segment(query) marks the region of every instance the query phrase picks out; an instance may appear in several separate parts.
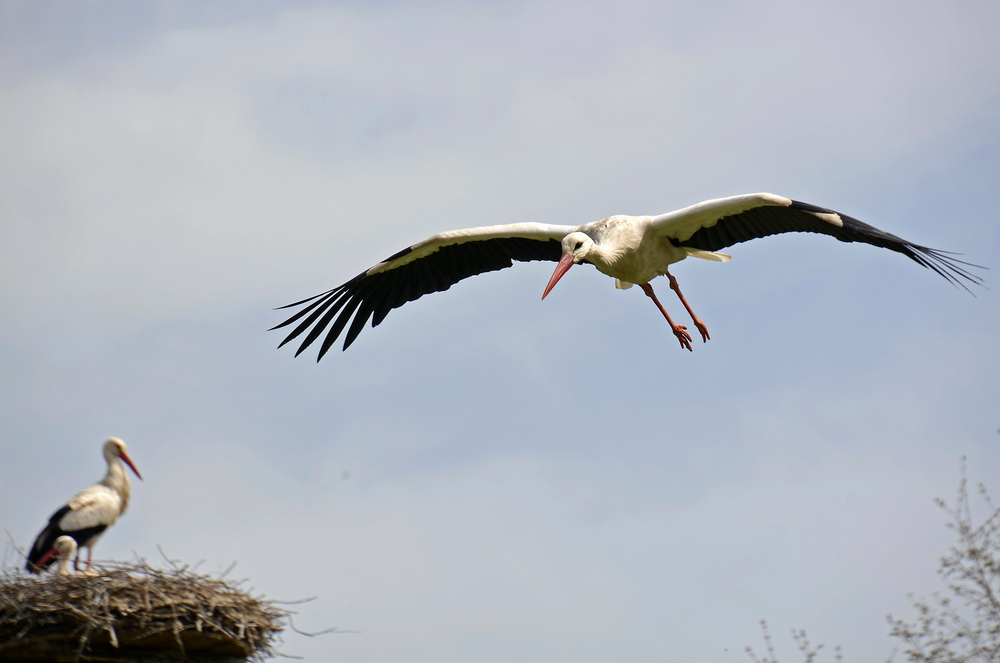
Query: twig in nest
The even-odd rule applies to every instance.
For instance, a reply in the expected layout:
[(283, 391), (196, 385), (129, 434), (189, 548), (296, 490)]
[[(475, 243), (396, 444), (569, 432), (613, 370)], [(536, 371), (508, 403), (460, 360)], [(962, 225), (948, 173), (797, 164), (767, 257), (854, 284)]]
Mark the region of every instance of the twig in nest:
[(333, 627), (320, 631), (311, 633), (299, 630), (295, 627), (291, 612), (286, 615), (290, 628), (297, 633), (309, 637), (316, 637), (322, 635), (333, 633), (360, 633), (364, 631), (347, 630), (343, 630)]

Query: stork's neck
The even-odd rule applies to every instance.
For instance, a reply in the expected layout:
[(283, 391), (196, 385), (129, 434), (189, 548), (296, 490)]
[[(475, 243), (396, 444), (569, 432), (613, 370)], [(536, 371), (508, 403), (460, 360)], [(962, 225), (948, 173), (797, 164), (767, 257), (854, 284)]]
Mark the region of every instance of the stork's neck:
[(585, 258), (599, 268), (611, 268), (623, 258), (636, 252), (641, 246), (645, 227), (641, 222), (643, 218), (620, 215), (611, 217), (584, 227), (583, 232), (595, 241)]
[(603, 241), (595, 241), (585, 256), (586, 260), (602, 271), (606, 271), (614, 268), (615, 264), (623, 257), (631, 247), (629, 244), (617, 244), (613, 242)]
[(131, 484), (124, 465), (120, 458), (116, 457), (107, 457), (108, 467), (106, 475), (99, 483), (118, 493), (121, 497), (122, 503), (121, 513), (125, 512), (130, 498)]

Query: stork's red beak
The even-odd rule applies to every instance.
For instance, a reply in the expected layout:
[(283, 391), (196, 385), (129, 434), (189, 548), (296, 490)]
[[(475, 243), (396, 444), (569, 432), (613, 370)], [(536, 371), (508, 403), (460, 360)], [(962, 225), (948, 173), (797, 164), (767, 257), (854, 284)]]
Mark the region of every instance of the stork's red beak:
[(44, 569), (49, 560), (59, 554), (59, 551), (53, 547), (40, 558), (36, 564), (35, 562), (35, 568), (40, 569), (38, 570)]
[(122, 451), (120, 456), (123, 461), (128, 465), (140, 480), (142, 480), (141, 475), (131, 460), (126, 453)]
[(573, 255), (565, 252), (560, 259), (552, 276), (543, 294), (542, 299), (544, 300), (554, 286), (561, 278), (574, 264)]

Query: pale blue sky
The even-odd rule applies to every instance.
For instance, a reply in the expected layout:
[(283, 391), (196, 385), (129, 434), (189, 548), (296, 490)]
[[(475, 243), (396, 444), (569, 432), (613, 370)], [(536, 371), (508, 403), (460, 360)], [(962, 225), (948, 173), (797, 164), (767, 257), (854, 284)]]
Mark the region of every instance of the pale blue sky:
[[(130, 511), (97, 546), (97, 557), (159, 556), (155, 547), (212, 571), (235, 561), (256, 589), (274, 598), (320, 597), (301, 609), (300, 627), (365, 629), (362, 634), (289, 639), (283, 651), (314, 661), (745, 661), (744, 644), (759, 645), (758, 619), (768, 618), (783, 660), (796, 659), (788, 628), (806, 628), (814, 641), (842, 645), (846, 660), (884, 660), (892, 650), (884, 614), (910, 615), (906, 593), (935, 590), (935, 562), (951, 542), (931, 498), (953, 496), (964, 454), (972, 477), (1000, 492), (1000, 363), (995, 258), (1000, 249), (996, 193), (1000, 168), (1000, 10), (995, 3), (837, 2), (822, 3), (354, 3), (3, 3), (0, 7), (0, 300), (0, 524), (26, 546), (60, 502), (102, 475), (100, 445), (109, 434), (122, 437), (147, 480), (136, 486)], [(553, 265), (537, 263), (478, 277), (406, 306), (319, 363), (276, 347), (279, 306), (337, 285), (391, 253), (441, 230), (523, 220), (577, 225), (613, 214), (661, 214), (705, 199), (764, 190), (835, 209), (918, 243), (955, 252), (992, 269), (973, 297), (895, 253), (814, 236), (780, 236), (733, 247), (731, 264), (687, 261), (673, 270), (713, 339), (684, 353), (640, 290), (619, 291), (592, 268), (575, 268), (543, 303), (539, 298)]]

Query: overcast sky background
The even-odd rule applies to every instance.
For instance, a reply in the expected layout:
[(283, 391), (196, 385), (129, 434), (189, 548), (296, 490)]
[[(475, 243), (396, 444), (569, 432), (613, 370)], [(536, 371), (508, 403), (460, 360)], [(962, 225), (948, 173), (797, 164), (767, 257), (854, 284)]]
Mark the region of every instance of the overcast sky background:
[[(128, 2), (42, 3), (6, 0), (0, 8), (0, 525), (25, 547), (61, 502), (103, 475), (100, 445), (109, 434), (122, 437), (146, 480), (135, 484), (130, 511), (96, 546), (100, 558), (171, 555), (215, 572), (238, 560), (236, 574), (273, 599), (319, 598), (300, 608), (299, 628), (341, 627), (363, 633), (287, 639), (282, 651), (314, 661), (746, 661), (745, 644), (761, 648), (758, 619), (768, 619), (782, 660), (799, 660), (787, 630), (804, 627), (815, 642), (842, 646), (846, 661), (885, 660), (893, 649), (884, 615), (913, 617), (906, 595), (939, 589), (933, 570), (952, 540), (933, 497), (953, 498), (965, 454), (970, 478), (1000, 494), (1000, 371), (998, 290), (1000, 143), (1000, 6), (995, 2), (679, 2), (503, 3)], [(577, 267), (541, 302), (552, 264), (533, 263), (475, 278), (406, 306), (321, 362), (277, 346), (275, 307), (335, 286), (393, 252), (441, 230), (522, 221), (579, 224), (615, 214), (659, 214), (707, 199), (764, 190), (838, 210), (918, 243), (955, 252), (991, 269), (973, 297), (896, 253), (811, 235), (778, 236), (733, 247), (731, 264), (686, 261), (673, 270), (713, 339), (684, 353), (641, 290), (619, 291), (593, 268)], [(685, 317), (662, 283), (667, 308)]]

